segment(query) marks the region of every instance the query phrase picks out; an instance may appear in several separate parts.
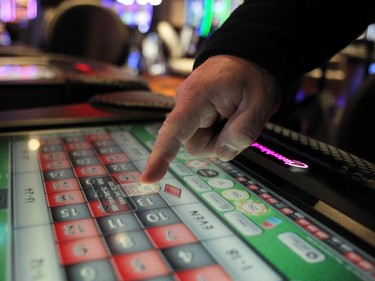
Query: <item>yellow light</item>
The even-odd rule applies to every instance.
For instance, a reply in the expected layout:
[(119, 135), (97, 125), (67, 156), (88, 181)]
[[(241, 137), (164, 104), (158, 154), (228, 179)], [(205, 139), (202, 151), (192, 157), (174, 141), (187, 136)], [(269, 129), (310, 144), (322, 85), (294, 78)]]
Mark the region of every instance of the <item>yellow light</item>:
[(29, 150), (34, 151), (38, 149), (39, 149), (40, 145), (40, 141), (37, 139), (30, 139), (28, 143), (28, 146)]

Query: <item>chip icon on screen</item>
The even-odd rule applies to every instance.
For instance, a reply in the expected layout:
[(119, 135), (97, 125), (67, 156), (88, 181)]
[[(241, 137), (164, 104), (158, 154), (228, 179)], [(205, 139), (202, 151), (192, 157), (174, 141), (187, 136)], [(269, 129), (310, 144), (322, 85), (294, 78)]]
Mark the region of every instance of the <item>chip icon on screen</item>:
[(126, 193), (127, 193), (129, 197), (136, 196), (150, 194), (156, 193), (160, 191), (160, 186), (156, 184), (148, 185), (142, 184), (139, 182), (136, 183), (124, 184), (121, 185)]
[(266, 206), (263, 204), (259, 202), (249, 201), (251, 200), (247, 200), (238, 204), (237, 205), (238, 210), (239, 210), (244, 213), (249, 215), (258, 216), (265, 214), (268, 210)]

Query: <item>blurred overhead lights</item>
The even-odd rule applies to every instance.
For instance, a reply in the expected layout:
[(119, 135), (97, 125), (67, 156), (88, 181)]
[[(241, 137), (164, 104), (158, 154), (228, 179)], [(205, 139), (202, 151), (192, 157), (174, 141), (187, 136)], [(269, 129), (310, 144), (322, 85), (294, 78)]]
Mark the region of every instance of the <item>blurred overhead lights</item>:
[(118, 0), (116, 1), (124, 5), (130, 5), (128, 6), (135, 4), (135, 3), (142, 6), (149, 4), (153, 6), (157, 6), (161, 4), (162, 2), (162, 0)]
[(149, 0), (149, 3), (154, 6), (160, 5), (162, 1), (163, 0)]
[(148, 0), (136, 0), (136, 3), (140, 5), (144, 5), (148, 4)]
[(116, 1), (124, 5), (133, 5), (135, 2), (135, 0), (118, 0)]

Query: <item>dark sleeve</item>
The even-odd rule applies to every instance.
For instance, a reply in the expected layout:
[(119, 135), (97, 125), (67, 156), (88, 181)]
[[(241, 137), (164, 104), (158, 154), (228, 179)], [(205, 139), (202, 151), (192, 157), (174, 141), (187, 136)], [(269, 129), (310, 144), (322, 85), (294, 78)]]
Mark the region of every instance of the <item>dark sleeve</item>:
[(221, 54), (228, 54), (242, 57), (258, 64), (274, 75), (282, 86), (285, 95), (292, 95), (292, 90), (301, 75), (319, 66), (360, 36), (370, 23), (374, 22), (375, 14), (370, 6), (370, 1), (359, 0), (345, 4), (343, 1), (329, 0), (245, 0), (244, 4), (238, 7), (221, 27), (211, 34), (197, 56), (194, 68), (202, 63), (211, 56)]

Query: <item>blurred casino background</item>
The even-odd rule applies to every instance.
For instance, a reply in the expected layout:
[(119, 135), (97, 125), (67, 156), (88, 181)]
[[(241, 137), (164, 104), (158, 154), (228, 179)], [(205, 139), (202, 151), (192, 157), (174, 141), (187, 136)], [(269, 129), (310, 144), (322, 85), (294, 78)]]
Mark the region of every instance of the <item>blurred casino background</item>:
[[(9, 72), (9, 57), (28, 57), (43, 54), (62, 54), (102, 61), (117, 67), (127, 75), (144, 77), (154, 91), (173, 96), (176, 88), (191, 71), (195, 56), (204, 42), (244, 0), (237, 0), (60, 0), (0, 0), (0, 81), (10, 80), (9, 76), (15, 75), (21, 80), (26, 73)], [(350, 135), (349, 129), (343, 125), (343, 118), (349, 100), (363, 89), (359, 88), (365, 79), (375, 73), (374, 53), (375, 25), (370, 25), (360, 37), (338, 53), (326, 64), (306, 74), (301, 80), (293, 101), (274, 117), (273, 121), (291, 129), (334, 145), (339, 145), (338, 135), (344, 130)]]

